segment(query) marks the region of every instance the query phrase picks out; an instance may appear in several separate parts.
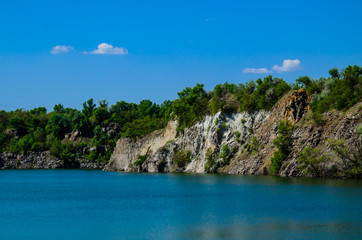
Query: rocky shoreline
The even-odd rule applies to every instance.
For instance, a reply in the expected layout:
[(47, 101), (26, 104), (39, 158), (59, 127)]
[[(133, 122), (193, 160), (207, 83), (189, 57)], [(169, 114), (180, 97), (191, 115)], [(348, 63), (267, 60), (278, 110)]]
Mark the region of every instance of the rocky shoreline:
[(104, 163), (91, 162), (85, 159), (77, 159), (73, 161), (69, 162), (62, 161), (61, 159), (56, 158), (49, 153), (49, 151), (42, 152), (37, 152), (17, 153), (19, 154), (8, 152), (4, 152), (0, 153), (0, 169), (57, 169), (61, 168), (80, 169), (104, 169)]

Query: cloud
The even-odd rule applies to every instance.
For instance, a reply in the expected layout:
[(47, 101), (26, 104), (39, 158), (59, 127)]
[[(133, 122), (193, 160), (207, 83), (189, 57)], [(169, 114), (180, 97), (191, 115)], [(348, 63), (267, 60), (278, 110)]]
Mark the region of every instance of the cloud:
[(252, 73), (261, 74), (266, 73), (270, 73), (273, 71), (266, 69), (268, 68), (245, 68), (243, 71), (243, 73)]
[(285, 61), (284, 59), (282, 66), (274, 65), (272, 69), (276, 72), (288, 72), (297, 70), (301, 68), (300, 63), (301, 63), (300, 60), (296, 59), (294, 60), (286, 59)]
[(106, 43), (102, 43), (98, 45), (98, 48), (90, 52), (85, 52), (83, 53), (94, 54), (108, 54), (119, 55), (123, 55), (128, 54), (128, 50), (125, 48), (118, 47), (114, 47), (111, 45)]
[(73, 50), (75, 49), (71, 46), (62, 45), (58, 45), (54, 47), (53, 47), (51, 51), (52, 54), (56, 54), (65, 53)]
[(272, 68), (272, 70), (268, 70), (267, 68), (245, 68), (243, 71), (243, 73), (247, 74), (248, 73), (260, 74), (271, 73), (274, 71), (279, 73), (282, 72), (287, 72), (294, 71), (300, 69), (301, 69), (301, 64), (300, 60), (296, 59), (294, 60), (286, 59), (285, 61), (284, 59), (282, 66), (274, 65)]

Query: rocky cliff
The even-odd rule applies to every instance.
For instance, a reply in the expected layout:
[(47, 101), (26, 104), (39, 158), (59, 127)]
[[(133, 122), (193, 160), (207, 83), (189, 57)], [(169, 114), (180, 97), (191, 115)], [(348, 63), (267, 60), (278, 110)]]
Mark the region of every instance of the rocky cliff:
[(294, 143), (291, 153), (283, 164), (279, 174), (283, 176), (300, 176), (297, 159), (301, 151), (307, 146), (317, 147), (325, 151), (331, 151), (326, 142), (327, 138), (338, 139), (344, 139), (347, 143), (353, 145), (357, 138), (356, 129), (361, 122), (361, 102), (346, 112), (332, 111), (324, 114), (323, 118), (324, 122), (323, 126), (318, 126), (314, 123), (309, 106), (312, 98), (303, 90), (291, 92), (283, 98), (269, 111), (263, 111), (252, 113), (240, 113), (228, 114), (218, 113), (212, 116), (207, 116), (201, 121), (181, 132), (177, 132), (177, 120), (170, 121), (165, 129), (156, 131), (140, 139), (134, 140), (126, 138), (119, 139), (114, 152), (105, 170), (114, 171), (172, 172), (193, 172), (197, 173), (212, 172), (217, 172), (233, 174), (268, 174), (268, 167), (274, 151), (273, 141), (276, 137), (277, 127), (280, 120), (288, 120), (296, 126), (293, 133)]

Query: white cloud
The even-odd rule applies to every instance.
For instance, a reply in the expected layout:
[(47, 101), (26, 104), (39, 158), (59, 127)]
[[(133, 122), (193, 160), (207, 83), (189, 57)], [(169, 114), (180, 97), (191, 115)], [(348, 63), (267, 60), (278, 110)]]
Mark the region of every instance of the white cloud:
[(273, 71), (266, 69), (268, 68), (245, 68), (243, 71), (243, 73), (254, 73), (259, 74), (270, 73)]
[(275, 65), (273, 66), (273, 70), (276, 72), (288, 72), (297, 70), (301, 68), (300, 63), (301, 63), (300, 60), (296, 59), (294, 60), (286, 59), (285, 61), (284, 59), (282, 66)]
[(125, 48), (118, 47), (114, 47), (111, 45), (106, 43), (102, 43), (98, 45), (98, 48), (90, 52), (85, 52), (83, 53), (96, 54), (106, 54), (123, 55), (128, 54), (128, 50)]
[(53, 47), (51, 51), (52, 54), (56, 54), (69, 52), (70, 51), (74, 49), (72, 46), (60, 45), (56, 45), (58, 46)]

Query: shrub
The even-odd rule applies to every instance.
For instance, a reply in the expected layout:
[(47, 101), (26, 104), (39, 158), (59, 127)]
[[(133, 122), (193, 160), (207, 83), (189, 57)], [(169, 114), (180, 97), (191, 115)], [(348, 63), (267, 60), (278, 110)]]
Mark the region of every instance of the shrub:
[(323, 119), (323, 115), (319, 112), (313, 112), (312, 114), (312, 118), (317, 126), (319, 126), (323, 125), (325, 121)]
[(189, 151), (176, 151), (173, 157), (173, 161), (178, 167), (183, 168), (189, 163), (191, 162), (191, 152)]
[(292, 136), (295, 126), (288, 121), (286, 120), (281, 120), (278, 125), (277, 138), (273, 141), (274, 145), (279, 149), (275, 151), (271, 159), (270, 171), (274, 174), (280, 173), (279, 172), (283, 162), (285, 161), (291, 151), (293, 140)]
[(239, 131), (235, 131), (234, 134), (236, 138), (236, 141), (239, 142), (241, 141), (240, 138), (241, 135)]
[(337, 140), (329, 139), (327, 141), (332, 150), (334, 151), (340, 160), (339, 167), (338, 176), (345, 178), (355, 178), (359, 179), (362, 178), (362, 143), (361, 136), (362, 134), (358, 132), (359, 136), (355, 147), (348, 145), (341, 139)]
[(142, 155), (138, 156), (137, 160), (133, 163), (135, 164), (133, 165), (140, 166), (146, 161), (147, 157), (147, 155)]
[(255, 155), (259, 149), (261, 149), (262, 146), (259, 143), (255, 136), (251, 139), (251, 141), (249, 146), (249, 150), (247, 150), (252, 152), (251, 155)]
[(220, 157), (222, 160), (222, 165), (228, 165), (230, 163), (231, 153), (230, 149), (229, 149), (228, 145), (224, 144), (226, 145), (223, 145), (220, 153)]
[(213, 154), (212, 156), (212, 151), (209, 147), (209, 149), (207, 149), (205, 156), (206, 162), (204, 168), (205, 168), (205, 172), (209, 173), (214, 172), (216, 172), (217, 166), (216, 162), (215, 161)]
[(322, 153), (320, 149), (315, 149), (311, 147), (307, 147), (303, 149), (303, 150), (299, 155), (298, 159), (299, 167), (298, 167), (301, 172), (302, 170), (303, 175), (309, 175), (318, 177), (325, 176), (326, 174), (326, 163), (330, 160), (328, 156), (327, 155)]

